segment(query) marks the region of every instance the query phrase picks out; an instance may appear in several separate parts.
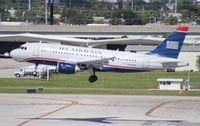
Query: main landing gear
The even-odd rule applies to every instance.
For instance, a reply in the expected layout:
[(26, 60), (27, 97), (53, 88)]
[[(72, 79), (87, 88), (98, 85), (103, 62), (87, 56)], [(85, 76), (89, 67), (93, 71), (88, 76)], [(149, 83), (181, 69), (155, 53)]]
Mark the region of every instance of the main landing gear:
[(88, 80), (88, 81), (92, 83), (98, 80), (98, 77), (95, 75), (91, 75)]
[(91, 75), (88, 80), (91, 84), (92, 83), (98, 80), (98, 78), (95, 74), (95, 72), (93, 68), (92, 67), (91, 74)]

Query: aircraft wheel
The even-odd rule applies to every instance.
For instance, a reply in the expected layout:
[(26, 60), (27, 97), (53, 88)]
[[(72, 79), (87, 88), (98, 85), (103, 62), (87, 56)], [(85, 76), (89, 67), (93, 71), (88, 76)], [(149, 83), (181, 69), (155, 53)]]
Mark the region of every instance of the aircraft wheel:
[(95, 75), (91, 76), (90, 76), (88, 80), (91, 84), (92, 83), (96, 81), (97, 81), (98, 77)]
[(99, 80), (97, 79), (99, 78), (95, 75), (93, 76), (95, 81)]

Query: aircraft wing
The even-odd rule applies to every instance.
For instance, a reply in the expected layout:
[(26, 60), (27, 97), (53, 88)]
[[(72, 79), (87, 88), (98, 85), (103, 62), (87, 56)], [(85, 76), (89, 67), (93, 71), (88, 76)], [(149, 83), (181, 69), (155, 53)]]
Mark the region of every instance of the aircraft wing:
[(109, 60), (112, 60), (116, 57), (112, 57), (110, 58), (106, 58), (102, 59), (92, 60), (80, 62), (76, 63), (81, 66), (83, 65), (89, 67), (87, 68), (93, 67), (99, 69), (101, 69), (103, 66), (104, 65), (109, 63)]

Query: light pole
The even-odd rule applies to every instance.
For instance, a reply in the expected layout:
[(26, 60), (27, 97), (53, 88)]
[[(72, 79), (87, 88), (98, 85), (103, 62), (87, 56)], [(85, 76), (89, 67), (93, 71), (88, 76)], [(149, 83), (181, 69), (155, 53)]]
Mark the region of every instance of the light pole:
[(175, 14), (177, 14), (177, 0), (175, 0)]
[(31, 0), (28, 0), (28, 9), (30, 12), (31, 8)]
[(131, 9), (133, 12), (133, 0), (131, 2)]
[[(136, 0), (132, 1), (134, 0), (131, 0), (131, 11), (136, 11)], [(134, 8), (134, 9), (133, 10), (133, 8)]]
[(69, 2), (69, 7), (71, 7), (71, 0)]
[(84, 11), (85, 9), (85, 5), (86, 7), (85, 3), (86, 4), (85, 2), (87, 1), (85, 0), (84, 1)]
[(48, 5), (48, 0), (45, 0), (45, 24), (49, 23), (48, 22), (48, 11), (47, 6), (48, 8), (47, 3)]
[(134, 9), (135, 12), (137, 8), (136, 7), (136, 0), (135, 0)]
[(53, 18), (54, 10), (54, 0), (51, 0), (50, 9), (50, 25), (53, 25), (54, 21), (54, 16)]

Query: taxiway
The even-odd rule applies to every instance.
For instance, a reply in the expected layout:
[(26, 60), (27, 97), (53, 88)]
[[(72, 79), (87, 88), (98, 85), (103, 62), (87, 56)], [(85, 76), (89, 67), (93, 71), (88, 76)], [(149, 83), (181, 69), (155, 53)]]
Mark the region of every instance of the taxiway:
[(176, 97), (166, 96), (168, 97), (160, 96), (138, 96), (116, 95), (66, 95), (44, 94), (0, 94), (0, 125), (5, 126), (62, 126), (119, 126), (200, 126), (200, 97)]

